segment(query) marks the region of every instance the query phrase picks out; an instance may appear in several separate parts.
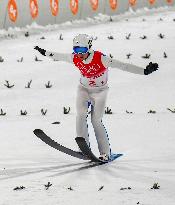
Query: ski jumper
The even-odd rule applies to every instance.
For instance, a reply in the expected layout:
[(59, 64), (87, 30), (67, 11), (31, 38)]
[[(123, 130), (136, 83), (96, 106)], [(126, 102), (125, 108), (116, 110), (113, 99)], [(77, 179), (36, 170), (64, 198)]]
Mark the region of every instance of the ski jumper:
[(91, 109), (91, 122), (93, 126), (98, 145), (99, 150), (100, 154), (105, 154), (110, 155), (110, 146), (107, 132), (102, 122), (102, 118), (104, 113), (107, 96), (108, 91), (107, 80), (107, 68), (102, 64), (101, 59), (102, 53), (95, 51), (92, 59), (89, 63), (84, 63), (81, 59), (74, 55), (73, 60), (75, 66), (80, 70), (81, 74), (80, 84), (78, 87), (76, 103), (77, 116), (76, 117), (76, 129), (78, 137), (84, 137), (89, 146), (89, 138), (87, 121), (88, 103), (90, 101), (92, 106)]
[(88, 102), (90, 101), (92, 105), (91, 116), (91, 120), (95, 133), (97, 141), (100, 154), (105, 154), (110, 155), (110, 148), (108, 136), (104, 126), (102, 122), (102, 118), (104, 113), (105, 107), (108, 91), (108, 67), (115, 68), (125, 71), (137, 74), (144, 75), (144, 68), (131, 64), (122, 62), (104, 55), (98, 51), (94, 51), (90, 49), (89, 51), (89, 55), (87, 59), (83, 61), (77, 58), (76, 54), (69, 54), (59, 53), (47, 51), (46, 56), (58, 61), (62, 61), (74, 64), (79, 70), (81, 74), (80, 80), (80, 84), (78, 85), (76, 103), (77, 116), (76, 117), (76, 131), (78, 137), (84, 137), (88, 145), (89, 143), (89, 136), (88, 131), (87, 120)]

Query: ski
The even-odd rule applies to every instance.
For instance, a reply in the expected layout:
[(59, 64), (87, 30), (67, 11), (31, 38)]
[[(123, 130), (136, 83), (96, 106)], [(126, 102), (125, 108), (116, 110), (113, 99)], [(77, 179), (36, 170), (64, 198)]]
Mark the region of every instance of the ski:
[(101, 163), (107, 163), (112, 161), (122, 156), (124, 154), (111, 154), (110, 159), (106, 161), (100, 159), (94, 155), (90, 148), (87, 144), (84, 138), (80, 137), (79, 137), (75, 138), (75, 139), (79, 147), (83, 154), (89, 158), (92, 162)]
[(75, 151), (64, 146), (58, 143), (52, 139), (47, 135), (45, 134), (43, 130), (39, 129), (36, 129), (33, 131), (36, 136), (48, 145), (64, 153), (77, 158), (85, 160), (90, 160), (89, 158), (82, 153), (80, 152)]
[(101, 163), (106, 163), (114, 160), (123, 155), (121, 154), (111, 154), (110, 159), (107, 161), (100, 160), (99, 158), (95, 156), (87, 144), (84, 138), (80, 137), (78, 137), (75, 139), (79, 147), (82, 152), (75, 151), (60, 144), (49, 137), (43, 130), (39, 129), (36, 129), (33, 131), (35, 135), (45, 143), (51, 147), (60, 151), (71, 156), (81, 159), (86, 160), (91, 160), (92, 162)]

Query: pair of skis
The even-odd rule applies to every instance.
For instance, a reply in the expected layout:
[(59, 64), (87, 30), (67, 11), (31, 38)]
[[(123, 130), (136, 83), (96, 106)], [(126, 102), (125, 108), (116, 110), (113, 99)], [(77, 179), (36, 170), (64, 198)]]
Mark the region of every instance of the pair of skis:
[(47, 135), (45, 134), (43, 130), (39, 129), (36, 129), (32, 132), (34, 132), (34, 134), (44, 142), (50, 146), (64, 153), (80, 159), (87, 160), (91, 160), (92, 162), (99, 163), (106, 163), (114, 160), (123, 155), (121, 154), (111, 154), (110, 159), (107, 161), (102, 160), (95, 156), (87, 144), (84, 138), (80, 137), (75, 138), (76, 141), (81, 151), (82, 152), (75, 151), (62, 145), (58, 143), (52, 139)]

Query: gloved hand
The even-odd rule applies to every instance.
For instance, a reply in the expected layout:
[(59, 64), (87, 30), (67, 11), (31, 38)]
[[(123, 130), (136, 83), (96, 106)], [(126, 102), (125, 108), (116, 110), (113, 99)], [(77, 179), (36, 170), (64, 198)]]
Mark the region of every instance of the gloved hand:
[(39, 47), (40, 46), (35, 46), (34, 49), (38, 51), (43, 55), (46, 56), (46, 53), (45, 55), (46, 51), (46, 50)]
[(148, 75), (157, 70), (159, 70), (157, 68), (159, 67), (157, 63), (154, 63), (150, 62), (149, 65), (146, 66), (146, 69), (144, 69), (144, 74), (147, 75)]

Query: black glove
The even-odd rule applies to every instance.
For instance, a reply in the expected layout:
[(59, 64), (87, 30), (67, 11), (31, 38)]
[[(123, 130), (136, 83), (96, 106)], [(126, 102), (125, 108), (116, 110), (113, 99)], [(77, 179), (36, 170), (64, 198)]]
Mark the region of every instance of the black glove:
[(157, 63), (154, 63), (150, 62), (149, 65), (146, 66), (146, 69), (144, 69), (144, 74), (147, 75), (148, 75), (157, 70), (159, 70), (157, 68), (159, 67)]
[(34, 49), (39, 51), (42, 55), (46, 56), (46, 53), (45, 55), (46, 51), (46, 50), (41, 48), (37, 46), (35, 46)]

